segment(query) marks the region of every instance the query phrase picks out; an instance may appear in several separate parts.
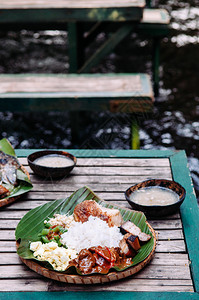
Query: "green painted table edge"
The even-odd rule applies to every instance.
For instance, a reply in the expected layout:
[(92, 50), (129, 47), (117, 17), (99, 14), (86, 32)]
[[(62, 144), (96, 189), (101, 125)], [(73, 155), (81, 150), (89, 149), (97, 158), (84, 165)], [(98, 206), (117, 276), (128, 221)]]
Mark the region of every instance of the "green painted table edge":
[(1, 13), (0, 25), (11, 24), (23, 23), (28, 22), (53, 22), (74, 21), (72, 22), (81, 21), (90, 21), (88, 22), (97, 21), (111, 21), (115, 22), (134, 21), (139, 21), (142, 17), (143, 13), (144, 3), (139, 6), (129, 7), (110, 7), (104, 8), (100, 7), (92, 8), (28, 8), (24, 9), (16, 8), (17, 9), (8, 8), (2, 9), (0, 6), (0, 15)]
[(162, 300), (173, 300), (173, 299), (177, 300), (181, 299), (192, 300), (199, 299), (198, 295), (197, 293), (171, 292), (164, 292), (166, 293), (158, 292), (69, 292), (65, 291), (63, 292), (23, 292), (25, 293), (19, 292), (14, 292), (0, 293), (0, 299), (4, 299), (8, 300), (12, 299), (19, 300), (27, 299), (32, 300), (38, 299), (49, 300), (57, 300), (63, 298), (69, 300), (77, 300), (75, 299), (82, 300), (84, 299), (89, 300), (93, 300), (93, 299), (97, 300), (101, 299), (118, 300), (132, 300), (130, 299), (138, 300), (142, 300), (146, 299), (155, 300), (161, 299)]
[[(94, 297), (96, 300), (107, 296), (111, 299), (123, 300), (123, 299), (127, 300), (132, 298), (137, 299), (147, 299), (145, 298), (154, 299), (199, 299), (199, 263), (197, 249), (198, 251), (199, 237), (197, 229), (199, 228), (199, 209), (195, 195), (191, 178), (188, 166), (186, 154), (184, 150), (175, 151), (167, 150), (104, 150), (100, 149), (96, 150), (84, 149), (60, 149), (68, 151), (77, 157), (108, 158), (131, 158), (168, 158), (170, 162), (173, 179), (181, 184), (186, 190), (187, 194), (185, 200), (182, 205), (180, 211), (183, 224), (183, 228), (190, 261), (190, 267), (195, 290), (195, 293), (183, 292), (179, 293), (173, 292), (108, 292), (89, 292), (91, 293), (83, 292), (30, 292), (32, 293), (27, 292), (23, 293), (17, 292), (10, 293), (8, 292), (0, 293), (0, 298), (7, 299), (15, 298), (16, 299), (20, 298), (21, 299), (28, 297), (31, 299), (36, 299), (37, 297), (45, 299), (57, 299), (61, 296), (66, 296), (69, 300), (78, 299), (90, 299)], [(36, 151), (36, 149), (31, 149), (27, 150), (23, 149), (17, 149), (16, 153), (18, 157), (24, 157)]]

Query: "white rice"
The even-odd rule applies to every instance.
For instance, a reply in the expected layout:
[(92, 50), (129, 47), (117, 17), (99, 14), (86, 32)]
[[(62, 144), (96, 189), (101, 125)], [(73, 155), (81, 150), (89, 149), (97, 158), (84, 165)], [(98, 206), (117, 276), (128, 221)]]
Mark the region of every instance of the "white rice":
[(80, 222), (74, 222), (71, 226), (66, 233), (62, 234), (62, 243), (66, 245), (68, 248), (76, 250), (78, 253), (82, 249), (89, 248), (95, 246), (119, 247), (119, 241), (124, 237), (120, 232), (119, 228), (115, 226), (111, 227), (104, 221), (96, 217), (90, 216), (87, 222), (82, 223)]

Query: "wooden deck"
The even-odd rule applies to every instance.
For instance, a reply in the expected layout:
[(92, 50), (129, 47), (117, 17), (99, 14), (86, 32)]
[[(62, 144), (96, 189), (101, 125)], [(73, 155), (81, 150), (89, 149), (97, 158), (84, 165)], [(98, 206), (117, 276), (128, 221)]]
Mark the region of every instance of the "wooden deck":
[[(15, 244), (15, 229), (21, 217), (31, 209), (46, 202), (69, 196), (75, 190), (85, 185), (89, 186), (98, 196), (107, 201), (114, 204), (130, 208), (124, 197), (124, 192), (130, 185), (151, 178), (156, 178), (173, 179), (170, 158), (140, 157), (126, 157), (121, 158), (111, 157), (107, 158), (87, 157), (78, 157), (78, 162), (70, 177), (59, 180), (53, 181), (40, 178), (34, 175), (28, 166), (26, 158), (22, 157), (19, 161), (29, 170), (34, 189), (21, 199), (9, 206), (2, 208), (0, 212), (0, 250), (1, 254), (0, 269), (0, 291), (77, 291), (119, 291), (150, 292), (154, 291), (163, 292), (185, 292), (189, 293), (194, 291), (194, 287), (189, 265), (190, 265), (188, 254), (184, 239), (182, 219), (179, 213), (160, 219), (149, 220), (149, 222), (158, 234), (158, 242), (154, 258), (151, 263), (138, 273), (123, 280), (102, 285), (85, 286), (79, 285), (77, 286), (49, 280), (28, 269), (25, 265), (22, 264), (16, 253)], [(89, 150), (79, 150), (79, 156), (88, 156)], [(22, 156), (26, 153), (24, 149), (20, 151)], [(117, 151), (113, 152), (113, 156), (117, 156)], [(75, 154), (78, 156), (78, 149)]]

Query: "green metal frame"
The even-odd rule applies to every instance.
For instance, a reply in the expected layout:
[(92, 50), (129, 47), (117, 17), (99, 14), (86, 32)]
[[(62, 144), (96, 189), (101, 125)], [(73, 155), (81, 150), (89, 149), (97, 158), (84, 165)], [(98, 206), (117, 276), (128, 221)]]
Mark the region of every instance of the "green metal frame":
[[(182, 299), (191, 300), (199, 299), (199, 265), (198, 254), (199, 236), (198, 232), (199, 224), (199, 207), (195, 195), (187, 162), (185, 151), (172, 151), (168, 150), (164, 151), (158, 150), (100, 150), (91, 150), (87, 149), (75, 150), (70, 149), (69, 151), (77, 157), (110, 158), (116, 157), (121, 158), (168, 158), (170, 162), (173, 179), (183, 185), (186, 190), (186, 197), (181, 207), (180, 212), (183, 225), (184, 234), (190, 262), (190, 268), (192, 276), (195, 292), (66, 292), (26, 292), (22, 293), (18, 292), (4, 292), (0, 293), (0, 299), (12, 299), (19, 300), (27, 299), (34, 300), (38, 299), (49, 300), (63, 299), (74, 300), (78, 299), (81, 300), (85, 299), (89, 300), (94, 299), (126, 300), (130, 299), (141, 300), (146, 299), (155, 300), (159, 299), (164, 300)], [(30, 150), (24, 150), (16, 150), (17, 157), (24, 157), (37, 150), (34, 149)]]

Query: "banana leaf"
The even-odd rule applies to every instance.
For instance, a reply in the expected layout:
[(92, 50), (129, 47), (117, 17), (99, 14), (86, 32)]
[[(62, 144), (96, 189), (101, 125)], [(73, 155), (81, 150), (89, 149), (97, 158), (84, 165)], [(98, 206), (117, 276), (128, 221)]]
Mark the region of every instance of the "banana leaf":
[[(5, 198), (1, 199), (2, 200), (9, 198), (16, 197), (25, 193), (31, 190), (32, 188), (33, 187), (31, 182), (27, 175), (23, 170), (24, 169), (20, 168), (18, 169), (17, 170), (17, 179), (19, 183), (17, 186), (14, 186), (10, 184), (2, 184), (10, 191), (10, 195)], [(4, 152), (4, 153), (12, 156), (18, 161), (17, 157), (14, 150), (12, 146), (7, 139), (3, 138), (5, 139), (0, 140), (0, 151)]]
[[(44, 224), (44, 220), (53, 217), (54, 213), (63, 214), (72, 214), (76, 205), (86, 200), (94, 200), (104, 207), (111, 208), (115, 208), (119, 209), (122, 215), (124, 221), (130, 220), (136, 225), (144, 232), (151, 235), (152, 237), (146, 244), (142, 246), (137, 255), (133, 258), (132, 265), (128, 266), (129, 267), (133, 266), (139, 263), (145, 259), (151, 252), (154, 244), (154, 240), (151, 232), (147, 224), (145, 215), (141, 212), (120, 208), (116, 206), (107, 204), (106, 202), (102, 200), (91, 190), (88, 187), (84, 186), (73, 193), (69, 198), (52, 201), (31, 210), (22, 218), (17, 227), (15, 232), (16, 240), (20, 243), (17, 251), (18, 255), (25, 259), (35, 259), (32, 252), (29, 248), (31, 242), (40, 240), (39, 233), (45, 228)], [(123, 271), (128, 267), (114, 267), (118, 271)], [(76, 270), (78, 274), (80, 274), (78, 270)], [(48, 264), (44, 266), (49, 267)]]

